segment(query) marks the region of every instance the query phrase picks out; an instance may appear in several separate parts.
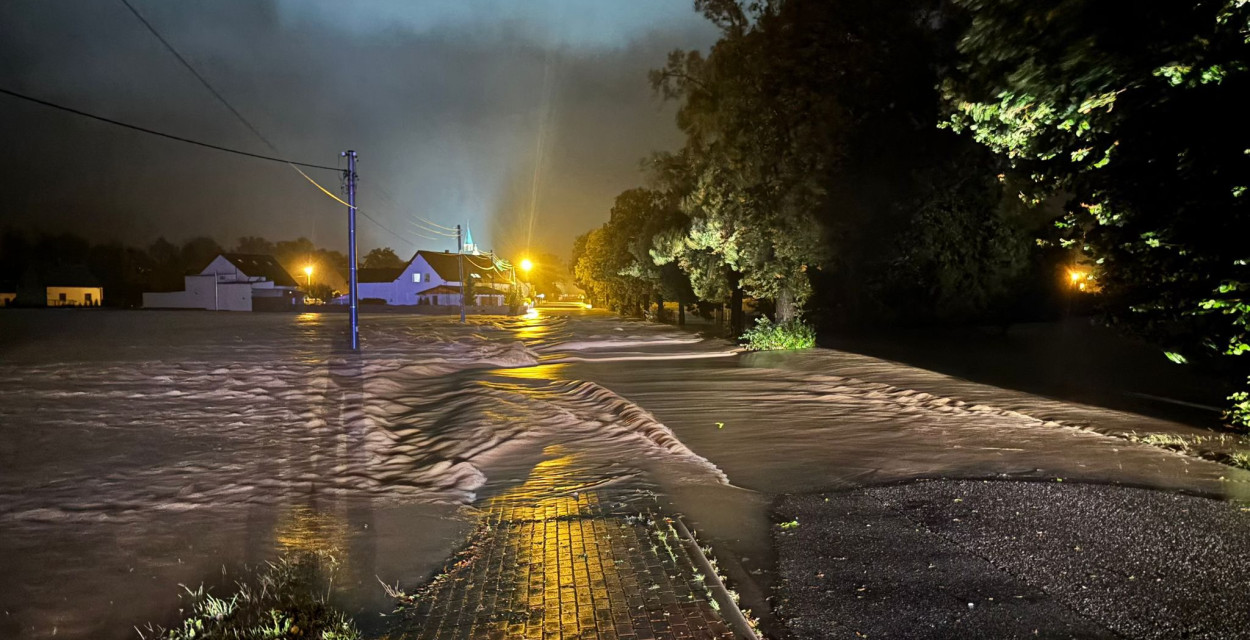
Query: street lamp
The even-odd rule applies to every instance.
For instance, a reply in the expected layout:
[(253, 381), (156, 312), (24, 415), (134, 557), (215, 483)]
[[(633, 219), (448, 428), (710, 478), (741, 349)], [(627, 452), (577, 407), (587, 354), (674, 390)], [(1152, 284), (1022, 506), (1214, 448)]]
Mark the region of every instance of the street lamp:
[(314, 269), (312, 265), (307, 265), (303, 269), (307, 277), (307, 286), (311, 289), (311, 280), (312, 274)]
[(1072, 286), (1082, 291), (1086, 290), (1087, 286), (1085, 281), (1089, 275), (1086, 272), (1074, 269), (1069, 271), (1069, 277)]
[(527, 258), (521, 260), (520, 265), (521, 269), (527, 273), (533, 268), (533, 264), (531, 260)]

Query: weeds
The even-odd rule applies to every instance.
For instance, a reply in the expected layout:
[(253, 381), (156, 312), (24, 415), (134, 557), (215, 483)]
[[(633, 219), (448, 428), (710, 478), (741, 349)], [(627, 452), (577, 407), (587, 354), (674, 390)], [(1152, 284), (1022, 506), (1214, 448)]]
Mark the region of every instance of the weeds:
[(797, 319), (776, 323), (771, 322), (767, 317), (760, 317), (756, 322), (755, 326), (744, 332), (741, 338), (744, 344), (748, 349), (757, 351), (772, 350), (791, 350), (806, 349), (815, 346), (816, 337), (815, 330), (810, 326)]
[(1155, 446), (1166, 448), (1172, 448), (1182, 450), (1189, 450), (1190, 442), (1183, 437), (1172, 434), (1152, 433), (1140, 438), (1141, 442)]
[(1229, 455), (1229, 458), (1232, 465), (1240, 468), (1250, 470), (1250, 451), (1238, 451)]
[(312, 553), (282, 558), (269, 564), (250, 581), (237, 583), (238, 591), (228, 599), (214, 597), (201, 586), (193, 590), (183, 585), (190, 606), (182, 610), (185, 616), (180, 625), (169, 629), (148, 625), (145, 632), (136, 628), (142, 640), (264, 640), (295, 637), (322, 640), (359, 640), (361, 636), (349, 618), (329, 605), (327, 601), (334, 574), (338, 567), (337, 561), (327, 553)]

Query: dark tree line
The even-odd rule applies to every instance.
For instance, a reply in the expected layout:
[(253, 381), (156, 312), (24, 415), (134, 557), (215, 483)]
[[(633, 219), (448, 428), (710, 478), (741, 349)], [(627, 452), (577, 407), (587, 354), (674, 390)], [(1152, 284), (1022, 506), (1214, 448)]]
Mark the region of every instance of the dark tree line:
[[(695, 0), (695, 7), (722, 31), (710, 52), (676, 51), (650, 77), (656, 92), (676, 102), (685, 145), (647, 161), (649, 185), (619, 195), (608, 223), (578, 239), (573, 255), (574, 274), (596, 300), (627, 311), (657, 296), (681, 297), (669, 284), (681, 283), (698, 299), (730, 304), (741, 330), (741, 300), (750, 296), (782, 323), (800, 316), (827, 325), (902, 322), (1005, 322), (1053, 315), (1074, 297), (1097, 303), (1106, 321), (1164, 346), (1176, 362), (1203, 353), (1241, 354), (1250, 351), (1250, 254), (1250, 117), (1250, 4), (1237, 0), (1143, 3), (1126, 0), (903, 0), (887, 3), (870, 0)], [(1231, 417), (1246, 426), (1250, 397), (1241, 394)]]
[(1004, 163), (972, 140), (938, 127), (944, 118), (938, 87), (946, 70), (956, 63), (959, 27), (943, 3), (926, 0), (884, 3), (861, 0), (794, 0), (745, 6), (730, 0), (699, 0), (695, 6), (723, 32), (709, 53), (677, 51), (650, 78), (656, 92), (679, 103), (678, 124), (687, 137), (682, 149), (653, 156), (645, 163), (650, 185), (620, 194), (607, 224), (579, 239), (572, 260), (579, 283), (608, 305), (632, 310), (643, 298), (728, 303), (735, 328), (742, 329), (742, 299), (753, 298), (779, 322), (793, 321), (803, 313), (826, 324), (961, 321), (1040, 311), (1050, 301), (1026, 297), (1048, 289), (1057, 258), (1041, 254), (1031, 236), (1037, 217), (998, 180)]
[[(304, 267), (311, 264), (316, 270), (310, 294), (326, 300), (337, 292), (333, 283), (342, 278), (349, 265), (347, 256), (338, 251), (319, 248), (306, 238), (276, 242), (253, 236), (241, 237), (233, 247), (226, 248), (210, 237), (194, 237), (176, 245), (162, 237), (145, 247), (135, 247), (116, 242), (94, 243), (73, 233), (31, 235), (9, 227), (0, 233), (0, 282), (16, 283), (27, 273), (61, 265), (85, 266), (105, 290), (104, 302), (106, 306), (130, 308), (141, 306), (143, 291), (172, 291), (184, 288), (184, 276), (202, 270), (213, 258), (224, 252), (272, 255), (300, 284), (304, 282)], [(403, 266), (403, 262), (392, 249), (384, 247), (371, 250), (363, 256), (360, 264), (361, 268), (391, 268)], [(324, 277), (329, 269), (340, 275), (333, 279)]]

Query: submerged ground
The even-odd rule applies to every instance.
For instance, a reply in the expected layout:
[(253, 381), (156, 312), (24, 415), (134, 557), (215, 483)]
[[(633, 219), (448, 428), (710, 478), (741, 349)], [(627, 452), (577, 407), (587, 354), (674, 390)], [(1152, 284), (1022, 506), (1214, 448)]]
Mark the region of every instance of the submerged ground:
[[(1107, 504), (1121, 500), (1118, 485), (1236, 500), (1250, 498), (1250, 473), (1117, 437), (1130, 432), (1196, 433), (1180, 424), (989, 387), (878, 359), (828, 349), (790, 354), (741, 354), (725, 341), (588, 312), (456, 321), (416, 316), (364, 316), (360, 355), (342, 350), (342, 315), (57, 311), (0, 313), (0, 552), (7, 580), (0, 584), (0, 637), (135, 637), (133, 626), (177, 620), (180, 583), (226, 592), (249, 568), (288, 552), (329, 552), (342, 561), (335, 599), (367, 632), (441, 638), (462, 626), (484, 636), (572, 634), (631, 638), (733, 633), (696, 550), (678, 543), (680, 523), (694, 529), (769, 633), (835, 637), (862, 630), (812, 619), (804, 607), (869, 624), (897, 611), (853, 606), (865, 593), (848, 578), (814, 591), (802, 579), (835, 570), (794, 562), (794, 540), (813, 562), (838, 563), (850, 553), (873, 575), (878, 553), (883, 584), (901, 548), (933, 549), (923, 538), (866, 540), (837, 529), (858, 517), (910, 524), (968, 554), (976, 546), (939, 527), (948, 495), (928, 485), (901, 484), (918, 478), (991, 479), (1006, 487), (1039, 480), (1049, 493), (984, 499), (1062, 504), (1083, 484), (1111, 486)], [(1189, 497), (1205, 507), (1159, 511), (1199, 535), (1184, 542), (1202, 556), (1244, 565), (1243, 548), (1224, 540), (1246, 532), (1238, 505)], [(982, 552), (979, 569), (1056, 598), (1044, 604), (1088, 624), (1081, 597), (1065, 599), (1044, 570), (1059, 560), (1037, 560), (1039, 576)], [(416, 611), (397, 622), (378, 580), (424, 596)], [(886, 633), (925, 638), (967, 623), (967, 612), (925, 618), (932, 627)], [(890, 500), (873, 490), (929, 497), (906, 513), (860, 509)], [(1245, 576), (1234, 571), (1213, 591), (1244, 605)], [(478, 553), (429, 584), (468, 539), (476, 541)], [(1093, 628), (1133, 636), (1142, 628), (1095, 621)], [(1227, 521), (1192, 515), (1212, 505), (1231, 511)], [(1092, 511), (1067, 527), (1098, 526), (1101, 511)], [(1067, 634), (1060, 615), (1049, 636)]]

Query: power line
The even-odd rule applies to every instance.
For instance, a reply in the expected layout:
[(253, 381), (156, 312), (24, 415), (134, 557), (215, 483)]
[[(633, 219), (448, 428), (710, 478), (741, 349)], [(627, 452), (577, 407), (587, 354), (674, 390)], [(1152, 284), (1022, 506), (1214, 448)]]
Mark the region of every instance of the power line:
[(263, 155), (244, 151), (204, 142), (158, 131), (108, 118), (37, 98), (0, 87), (0, 93), (16, 98), (51, 108), (114, 125), (172, 140), (211, 149), (258, 159), (300, 166), (315, 169), (338, 171), (337, 168), (314, 164), (294, 161), (282, 158)]
[[(456, 228), (435, 223), (428, 219), (418, 214), (412, 213), (411, 215), (419, 221), (430, 227), (432, 232), (439, 233), (439, 229), (453, 233), (446, 233), (442, 234), (454, 238)], [(380, 184), (375, 185), (384, 196), (394, 202), (393, 196)]]
[[(396, 232), (370, 216), (364, 211), (358, 208), (357, 212), (380, 228), (389, 233), (398, 239), (402, 240), (416, 247), (420, 247), (420, 243), (414, 241)], [(434, 240), (431, 237), (430, 240)]]
[(172, 45), (156, 30), (154, 26), (143, 17), (128, 0), (120, 0), (127, 8), (146, 28), (193, 76), (247, 128), (273, 151), (278, 154), (276, 147), (214, 88)]
[[(126, 7), (165, 48), (222, 104), (246, 127), (276, 154), (281, 155), (277, 148), (215, 89), (177, 50), (173, 45), (169, 42), (130, 4), (129, 0), (120, 0)], [(340, 199), (305, 173), (294, 164), (288, 162), (289, 166), (326, 195), (343, 205), (356, 210), (353, 205)]]
[[(139, 13), (128, 0), (120, 0), (127, 8), (168, 51), (224, 106), (246, 127), (259, 139), (275, 153), (279, 153), (275, 145), (268, 140), (258, 129), (219, 92), (211, 84), (169, 41), (165, 39), (153, 25)], [(292, 164), (293, 169), (328, 196), (342, 204), (354, 209), (364, 217), (395, 237), (416, 246), (419, 244), (387, 227), (364, 211), (340, 199)], [(422, 236), (432, 241), (436, 239)]]
[[(422, 227), (418, 221), (425, 219), (418, 215), (409, 213), (412, 218), (417, 218), (418, 220), (406, 219), (406, 221), (413, 225), (422, 232), (434, 234), (450, 238), (456, 237), (456, 233), (448, 233), (431, 227), (435, 227), (442, 226), (429, 223)], [(374, 184), (383, 200), (387, 201), (397, 210), (402, 211), (403, 207), (399, 205), (387, 190), (380, 184)], [(421, 236), (431, 240), (438, 240), (435, 238), (431, 238), (427, 236)], [(453, 231), (454, 227), (443, 227)]]

